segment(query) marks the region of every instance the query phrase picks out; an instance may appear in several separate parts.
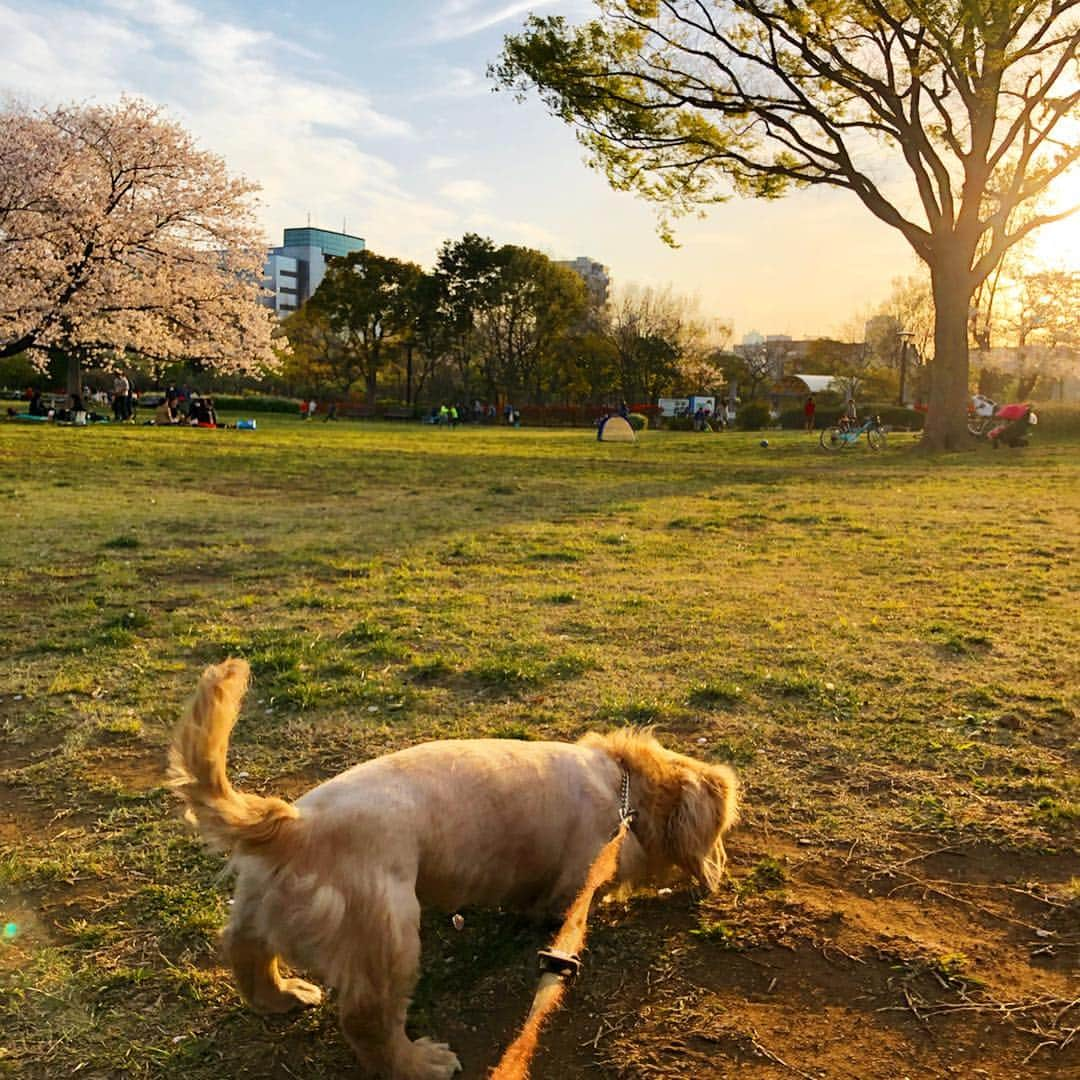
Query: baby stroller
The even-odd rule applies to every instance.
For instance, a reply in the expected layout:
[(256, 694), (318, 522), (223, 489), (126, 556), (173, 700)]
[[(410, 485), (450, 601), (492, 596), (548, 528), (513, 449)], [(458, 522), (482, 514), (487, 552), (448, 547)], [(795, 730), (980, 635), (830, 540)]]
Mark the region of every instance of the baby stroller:
[(1000, 444), (1015, 448), (1027, 446), (1030, 429), (1039, 422), (1030, 403), (1014, 403), (1002, 407), (995, 412), (994, 420), (998, 423), (988, 431), (987, 436), (996, 450)]

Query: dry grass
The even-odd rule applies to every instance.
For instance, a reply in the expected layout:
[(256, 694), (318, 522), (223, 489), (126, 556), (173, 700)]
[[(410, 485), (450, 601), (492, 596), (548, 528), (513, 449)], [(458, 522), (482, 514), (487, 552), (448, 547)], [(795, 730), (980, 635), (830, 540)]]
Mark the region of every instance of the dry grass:
[[(811, 1076), (1058, 1075), (1077, 1064), (1069, 981), (1078, 953), (1077, 587), (1074, 567), (1080, 463), (1075, 442), (925, 461), (894, 445), (885, 454), (826, 457), (802, 436), (778, 435), (764, 451), (752, 435), (647, 434), (637, 446), (599, 445), (585, 432), (459, 431), (261, 419), (258, 433), (0, 426), (0, 651), (0, 915), (17, 930), (0, 944), (4, 1016), (0, 1070), (23, 1076), (336, 1077), (350, 1065), (330, 1010), (268, 1022), (246, 1012), (213, 954), (228, 895), (217, 858), (202, 853), (180, 825), (160, 785), (164, 738), (203, 663), (234, 653), (250, 659), (256, 676), (231, 759), (240, 785), (290, 796), (359, 759), (426, 738), (463, 735), (571, 738), (606, 723), (653, 723), (671, 746), (738, 766), (747, 786), (746, 824), (732, 842), (733, 883), (716, 898), (639, 899), (599, 914), (585, 977), (546, 1036), (537, 1076)], [(455, 1042), (471, 1076), (483, 1076), (525, 1011), (541, 932), (507, 915), (469, 912), (460, 935), (432, 915), (416, 1025)]]

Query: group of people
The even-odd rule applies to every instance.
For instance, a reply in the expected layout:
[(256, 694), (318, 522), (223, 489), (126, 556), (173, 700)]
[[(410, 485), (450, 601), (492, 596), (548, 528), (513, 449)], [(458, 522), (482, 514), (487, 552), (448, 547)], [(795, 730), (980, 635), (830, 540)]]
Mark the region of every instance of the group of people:
[[(485, 403), (476, 398), (470, 411), (466, 405), (444, 402), (437, 408), (433, 407), (427, 419), (430, 423), (456, 428), (459, 424), (471, 418), (472, 423), (483, 424), (496, 424), (499, 414), (495, 402)], [(520, 413), (512, 404), (508, 403), (503, 407), (503, 420), (509, 426), (520, 426)]]
[(708, 431), (723, 430), (734, 425), (737, 414), (736, 398), (721, 398), (714, 411), (707, 406), (701, 405), (692, 413), (693, 430), (701, 432)]
[[(27, 414), (33, 418), (69, 424), (83, 425), (106, 420), (105, 416), (88, 410), (82, 394), (76, 393), (69, 395), (63, 403), (47, 404), (41, 390), (37, 388), (28, 388), (24, 396), (28, 403)], [(9, 416), (14, 414), (14, 410), (8, 409)]]
[(121, 422), (134, 420), (137, 409), (137, 396), (129, 378), (121, 372), (115, 376), (113, 385), (112, 406), (114, 421)]
[(218, 421), (213, 399), (193, 392), (180, 391), (170, 385), (163, 400), (156, 408), (153, 420), (148, 422), (158, 426), (185, 425), (203, 427), (216, 427), (220, 426)]

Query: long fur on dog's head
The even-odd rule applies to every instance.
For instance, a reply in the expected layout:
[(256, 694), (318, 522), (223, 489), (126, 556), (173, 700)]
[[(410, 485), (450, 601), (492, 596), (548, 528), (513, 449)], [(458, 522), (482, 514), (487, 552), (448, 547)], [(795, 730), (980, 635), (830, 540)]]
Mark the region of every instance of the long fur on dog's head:
[(653, 864), (666, 863), (685, 872), (711, 890), (718, 888), (727, 859), (722, 837), (735, 823), (738, 816), (738, 783), (734, 772), (726, 765), (709, 764), (664, 748), (648, 729), (622, 729), (606, 734), (588, 734), (580, 741), (585, 745), (600, 748), (612, 756), (630, 775), (632, 807), (639, 812), (633, 830)]

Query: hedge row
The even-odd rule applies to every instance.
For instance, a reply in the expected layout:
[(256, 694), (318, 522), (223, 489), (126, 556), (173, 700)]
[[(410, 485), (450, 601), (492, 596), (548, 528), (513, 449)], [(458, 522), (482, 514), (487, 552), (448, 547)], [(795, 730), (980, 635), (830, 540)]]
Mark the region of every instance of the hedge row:
[(1040, 420), (1035, 433), (1050, 436), (1080, 436), (1080, 404), (1066, 404), (1065, 403), (1035, 403), (1035, 412)]
[[(869, 403), (858, 407), (860, 419), (877, 414), (883, 424), (893, 429), (916, 431), (924, 428), (925, 414), (920, 411), (890, 404), (879, 404)], [(844, 407), (818, 407), (815, 414), (815, 427), (820, 430), (837, 424), (844, 413)], [(783, 411), (780, 418), (780, 427), (787, 429), (801, 429), (805, 423), (805, 418), (802, 408)]]
[(266, 395), (232, 395), (212, 393), (215, 409), (228, 411), (299, 414), (299, 399)]

